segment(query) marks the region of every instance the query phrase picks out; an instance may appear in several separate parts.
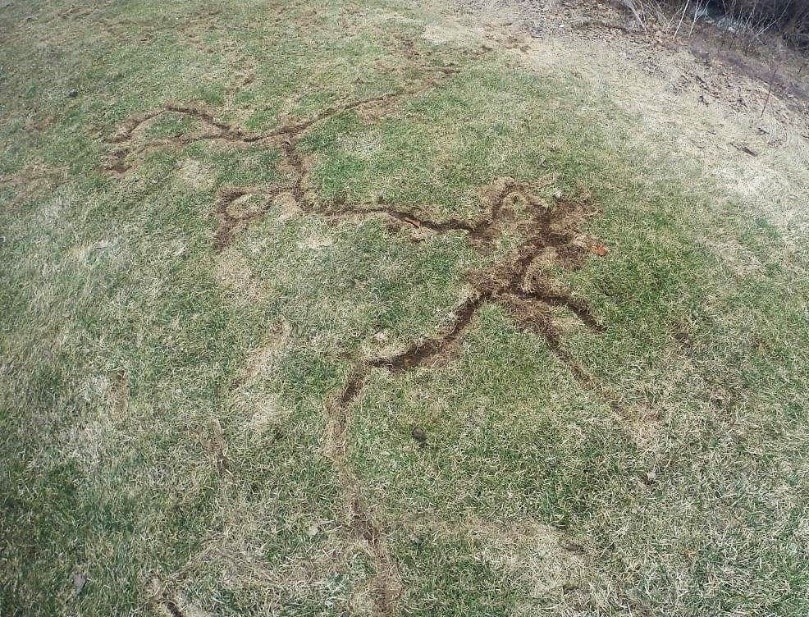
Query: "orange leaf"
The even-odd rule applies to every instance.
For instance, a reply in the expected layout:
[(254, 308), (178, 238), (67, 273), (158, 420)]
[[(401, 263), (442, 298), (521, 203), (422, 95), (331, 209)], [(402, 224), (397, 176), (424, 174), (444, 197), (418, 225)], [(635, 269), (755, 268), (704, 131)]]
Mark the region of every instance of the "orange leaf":
[(609, 249), (603, 244), (595, 244), (590, 247), (590, 250), (597, 255), (601, 257), (605, 256), (609, 253)]

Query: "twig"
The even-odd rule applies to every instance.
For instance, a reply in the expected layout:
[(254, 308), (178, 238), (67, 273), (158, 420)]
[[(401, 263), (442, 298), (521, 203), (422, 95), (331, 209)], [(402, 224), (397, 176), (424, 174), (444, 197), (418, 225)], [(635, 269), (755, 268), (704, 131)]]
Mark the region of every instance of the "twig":
[(771, 96), (772, 90), (776, 69), (776, 63), (773, 59), (772, 69), (768, 85), (768, 89), (767, 96), (760, 116), (760, 120), (762, 118), (766, 110), (769, 101)]
[(684, 4), (682, 13), (677, 27), (673, 36), (673, 39), (676, 39), (678, 33), (682, 25), (685, 15), (690, 4), (690, 0), (686, 0), (686, 3)]
[(635, 8), (633, 0), (622, 0), (623, 5), (627, 7), (631, 12), (642, 28), (645, 32), (647, 30), (646, 26), (643, 20)]
[(689, 38), (693, 33), (693, 31), (696, 23), (697, 17), (699, 13), (702, 8), (700, 3), (699, 0), (697, 0), (696, 9), (695, 7), (692, 23), (689, 32)]

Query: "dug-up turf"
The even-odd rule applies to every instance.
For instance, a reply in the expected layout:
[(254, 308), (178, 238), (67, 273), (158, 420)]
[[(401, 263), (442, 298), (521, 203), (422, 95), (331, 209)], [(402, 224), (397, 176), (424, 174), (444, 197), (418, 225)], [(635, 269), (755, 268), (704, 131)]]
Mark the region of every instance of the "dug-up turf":
[[(310, 162), (297, 148), (301, 139), (313, 126), (346, 111), (365, 108), (382, 118), (404, 100), (424, 93), (460, 71), (457, 66), (422, 67), (423, 78), (395, 92), (330, 107), (305, 120), (292, 121), (266, 133), (251, 133), (218, 120), (211, 110), (173, 103), (127, 120), (107, 142), (114, 146), (105, 169), (114, 178), (123, 177), (139, 165), (148, 152), (206, 141), (228, 143), (232, 148), (264, 144), (281, 152), (281, 168), (288, 181), (267, 187), (233, 186), (220, 189), (212, 209), (218, 224), (212, 242), (217, 253), (229, 246), (237, 234), (265, 215), (277, 198), (287, 196), (301, 213), (336, 222), (369, 217), (386, 218), (394, 230), (419, 232), (408, 235), (412, 242), (422, 241), (425, 234), (462, 234), (476, 251), (489, 252), (508, 232), (520, 238), (519, 244), (487, 268), (467, 274), (471, 292), (456, 307), (444, 326), (436, 335), (415, 341), (395, 355), (356, 359), (343, 386), (329, 397), (324, 406), (326, 426), (323, 438), (324, 448), (341, 482), (347, 532), (365, 545), (376, 569), (370, 587), (374, 613), (379, 616), (394, 615), (404, 587), (394, 555), (389, 547), (383, 526), (362, 496), (360, 483), (350, 465), (347, 450), (352, 404), (359, 398), (373, 369), (399, 374), (451, 356), (480, 309), (488, 303), (502, 306), (519, 326), (541, 335), (554, 355), (583, 387), (595, 392), (615, 408), (614, 397), (565, 350), (560, 332), (554, 321), (553, 307), (561, 307), (574, 316), (587, 328), (598, 333), (605, 329), (588, 303), (555, 278), (554, 270), (579, 268), (591, 254), (604, 255), (608, 250), (596, 239), (580, 230), (584, 222), (599, 212), (587, 193), (568, 197), (558, 195), (548, 204), (538, 193), (555, 181), (552, 176), (530, 184), (500, 177), (480, 189), (481, 216), (473, 220), (455, 219), (434, 220), (420, 212), (420, 208), (381, 202), (350, 204), (319, 199), (309, 187)], [(150, 140), (143, 136), (149, 123), (167, 113), (193, 120), (198, 127), (191, 133)], [(176, 603), (170, 600), (163, 603), (172, 615), (183, 615)], [(487, 53), (488, 47), (473, 51), (473, 58)], [(227, 459), (222, 455), (216, 461), (224, 468)]]

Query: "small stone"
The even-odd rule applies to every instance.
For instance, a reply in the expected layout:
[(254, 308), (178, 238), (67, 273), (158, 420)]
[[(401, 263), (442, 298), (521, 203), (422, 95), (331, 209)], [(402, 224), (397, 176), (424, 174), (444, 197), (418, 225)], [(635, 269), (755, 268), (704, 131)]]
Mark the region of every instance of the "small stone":
[(67, 91), (67, 97), (71, 98), (75, 98), (77, 97), (79, 93), (77, 89), (71, 89)]
[(422, 444), (426, 442), (427, 436), (425, 430), (417, 426), (412, 428), (411, 435), (414, 440)]
[(82, 591), (87, 581), (87, 575), (82, 572), (77, 572), (73, 574), (72, 579), (75, 595), (78, 596)]

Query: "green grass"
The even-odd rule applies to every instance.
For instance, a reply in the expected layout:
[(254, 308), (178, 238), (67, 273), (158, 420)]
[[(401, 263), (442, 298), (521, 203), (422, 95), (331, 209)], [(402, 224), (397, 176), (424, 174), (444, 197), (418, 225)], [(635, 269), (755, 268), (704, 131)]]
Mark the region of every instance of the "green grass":
[[(426, 67), (455, 62), (461, 72), (373, 117), (347, 110), (313, 127), (299, 147), (312, 162), (311, 190), (322, 198), (367, 203), (382, 198), (438, 217), (474, 217), (479, 211), (478, 189), (501, 175), (529, 181), (555, 173), (554, 191), (590, 190), (602, 213), (586, 225), (611, 251), (574, 272), (556, 273), (592, 305), (608, 329), (596, 334), (574, 323), (563, 335), (563, 346), (615, 396), (623, 416), (559, 362), (542, 337), (522, 331), (499, 305), (485, 305), (448, 359), (399, 374), (376, 369), (350, 411), (347, 463), (396, 561), (404, 592), (395, 607), (400, 615), (631, 614), (680, 615), (800, 615), (809, 610), (809, 434), (809, 280), (806, 242), (787, 242), (771, 222), (724, 197), (716, 185), (688, 182), (694, 169), (647, 143), (628, 145), (636, 120), (568, 74), (537, 75), (498, 48), (476, 59), (464, 45), (434, 45), (420, 36), (431, 15), (400, 3), (228, 1), (215, 16), (197, 2), (159, 3), (133, 0), (100, 5), (83, 15), (62, 14), (70, 3), (14, 3), (0, 9), (3, 55), (0, 80), (0, 614), (164, 614), (171, 600), (187, 615), (372, 615), (373, 555), (348, 525), (343, 480), (324, 451), (324, 404), (343, 384), (353, 358), (389, 353), (438, 331), (465, 293), (467, 271), (484, 268), (506, 249), (476, 253), (460, 234), (435, 235), (415, 244), (377, 218), (332, 221), (309, 213), (286, 217), (277, 203), (219, 255), (213, 250), (216, 190), (233, 185), (270, 185), (286, 173), (275, 145), (236, 149), (214, 141), (154, 150), (124, 179), (102, 171), (110, 137), (126, 118), (173, 101), (203, 103), (246, 131), (264, 131), (339, 103), (394, 91)], [(148, 128), (146, 140), (187, 133), (194, 127), (168, 114)], [(71, 577), (81, 571), (89, 580), (77, 595)], [(410, 435), (415, 425), (428, 434), (423, 448)], [(734, 247), (730, 258), (710, 247)]]

